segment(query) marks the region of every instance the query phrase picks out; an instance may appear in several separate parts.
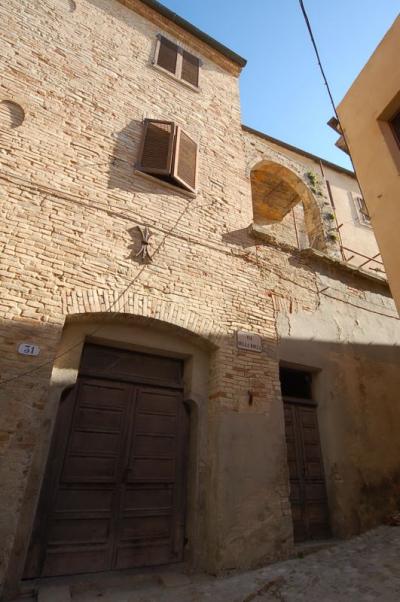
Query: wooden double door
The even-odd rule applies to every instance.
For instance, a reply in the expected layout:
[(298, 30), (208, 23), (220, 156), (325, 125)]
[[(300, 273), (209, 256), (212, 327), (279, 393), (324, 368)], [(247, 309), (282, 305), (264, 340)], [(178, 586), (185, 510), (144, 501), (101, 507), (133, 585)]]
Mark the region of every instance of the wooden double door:
[[(48, 576), (99, 571), (170, 563), (182, 560), (184, 531), (185, 473), (185, 452), (187, 433), (187, 417), (180, 388), (182, 372), (180, 361), (94, 346), (86, 346), (80, 377), (76, 386), (61, 402), (24, 577)], [(127, 377), (160, 384), (128, 382)], [(103, 378), (92, 376), (102, 372)]]
[(285, 425), (290, 484), (290, 496), (294, 533), (294, 540), (297, 542), (315, 539), (322, 539), (330, 536), (329, 514), (318, 425), (316, 406), (284, 401)]

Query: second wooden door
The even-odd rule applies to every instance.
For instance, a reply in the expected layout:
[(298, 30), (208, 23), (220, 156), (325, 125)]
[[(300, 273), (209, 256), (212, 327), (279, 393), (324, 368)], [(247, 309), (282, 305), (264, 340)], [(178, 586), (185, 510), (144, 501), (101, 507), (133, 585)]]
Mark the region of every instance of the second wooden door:
[(287, 402), (284, 403), (286, 437), (290, 483), (290, 494), (295, 542), (325, 538), (330, 536), (329, 515), (317, 418), (316, 407)]

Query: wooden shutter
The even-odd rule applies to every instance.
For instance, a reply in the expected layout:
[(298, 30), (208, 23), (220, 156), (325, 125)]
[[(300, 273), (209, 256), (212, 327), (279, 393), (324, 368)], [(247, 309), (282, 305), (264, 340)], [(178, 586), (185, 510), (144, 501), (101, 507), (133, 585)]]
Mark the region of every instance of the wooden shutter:
[(175, 153), (174, 159), (173, 174), (174, 179), (184, 187), (194, 192), (196, 187), (197, 165), (197, 145), (181, 128), (177, 127)]
[(199, 76), (200, 62), (199, 58), (184, 50), (182, 52), (182, 60), (181, 79), (197, 87), (199, 83)]
[(170, 175), (171, 171), (175, 129), (174, 122), (146, 119), (144, 120), (144, 129), (138, 169), (148, 173), (164, 175)]
[(178, 57), (178, 46), (163, 36), (159, 36), (156, 52), (155, 60), (155, 64), (161, 67), (176, 76)]
[(366, 203), (363, 197), (357, 196), (356, 201), (358, 205), (359, 212), (361, 221), (365, 223), (370, 224), (371, 219), (369, 213)]

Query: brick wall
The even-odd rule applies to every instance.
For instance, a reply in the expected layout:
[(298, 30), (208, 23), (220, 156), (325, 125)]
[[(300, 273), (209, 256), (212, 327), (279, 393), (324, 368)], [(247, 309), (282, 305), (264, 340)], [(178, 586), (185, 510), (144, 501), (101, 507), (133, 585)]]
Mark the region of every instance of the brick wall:
[[(278, 376), (277, 315), (285, 308), (311, 314), (319, 305), (319, 261), (252, 237), (248, 228), (253, 218), (248, 164), (254, 160), (247, 152), (240, 125), (240, 108), (236, 65), (137, 2), (131, 3), (141, 14), (113, 0), (78, 0), (75, 7), (69, 2), (11, 0), (0, 8), (2, 36), (0, 100), (13, 100), (22, 106), (26, 117), (19, 127), (7, 129), (2, 137), (0, 187), (3, 220), (1, 224), (1, 379), (7, 382), (0, 389), (2, 403), (0, 491), (0, 536), (4, 575), (8, 571), (8, 579), (19, 578), (33, 517), (35, 500), (44, 468), (35, 459), (44, 455), (54, 417), (54, 405), (48, 403), (49, 380), (66, 316), (99, 312), (138, 315), (177, 325), (211, 342), (218, 348), (212, 355), (209, 390), (207, 491), (208, 501), (208, 558), (200, 568), (218, 571), (226, 568), (251, 566), (288, 555), (292, 542), (283, 418)], [(135, 171), (144, 117), (174, 120), (199, 143), (199, 191), (195, 197)], [(160, 31), (199, 55), (203, 61), (199, 92), (193, 91), (150, 65), (157, 35)], [(343, 301), (359, 304), (361, 312), (380, 307), (400, 341), (392, 303), (382, 285), (359, 287), (358, 275), (342, 275), (336, 275)], [(235, 335), (238, 328), (262, 335), (263, 352), (259, 354), (237, 350)], [(135, 255), (140, 245), (138, 225), (148, 225), (153, 233), (151, 248), (153, 263), (143, 266)], [(39, 344), (42, 353), (33, 359), (16, 354), (16, 344), (25, 340)], [(36, 494), (26, 494), (34, 481)], [(248, 390), (253, 392), (253, 404), (249, 405)]]

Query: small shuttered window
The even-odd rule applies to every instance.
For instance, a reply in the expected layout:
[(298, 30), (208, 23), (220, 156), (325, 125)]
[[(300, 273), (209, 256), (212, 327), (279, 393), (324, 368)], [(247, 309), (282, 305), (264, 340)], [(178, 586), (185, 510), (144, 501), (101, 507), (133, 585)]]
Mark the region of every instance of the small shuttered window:
[(145, 119), (139, 160), (137, 168), (142, 171), (148, 173), (193, 192), (196, 190), (198, 151), (197, 143), (180, 127), (169, 121)]
[(199, 85), (199, 76), (201, 63), (200, 59), (163, 36), (159, 35), (157, 42), (155, 55), (153, 63), (175, 76), (175, 77), (184, 81), (197, 88)]
[(182, 62), (181, 79), (186, 81), (196, 87), (198, 87), (199, 80), (199, 76), (200, 62), (199, 58), (186, 51), (183, 50), (182, 55)]
[(164, 175), (169, 175), (171, 172), (175, 127), (174, 123), (166, 121), (154, 120), (150, 120), (146, 119), (144, 123), (144, 131), (142, 143), (140, 163), (140, 169), (149, 173)]
[(167, 39), (161, 36), (158, 43), (157, 65), (168, 71), (176, 76), (177, 71), (178, 55), (178, 46)]
[(360, 196), (356, 196), (355, 199), (358, 214), (360, 222), (366, 225), (371, 225), (371, 220), (367, 206), (365, 201), (364, 198)]
[(182, 129), (177, 128), (176, 136), (175, 155), (175, 159), (173, 169), (173, 177), (180, 183), (191, 190), (195, 190), (196, 184), (197, 158), (197, 145)]

